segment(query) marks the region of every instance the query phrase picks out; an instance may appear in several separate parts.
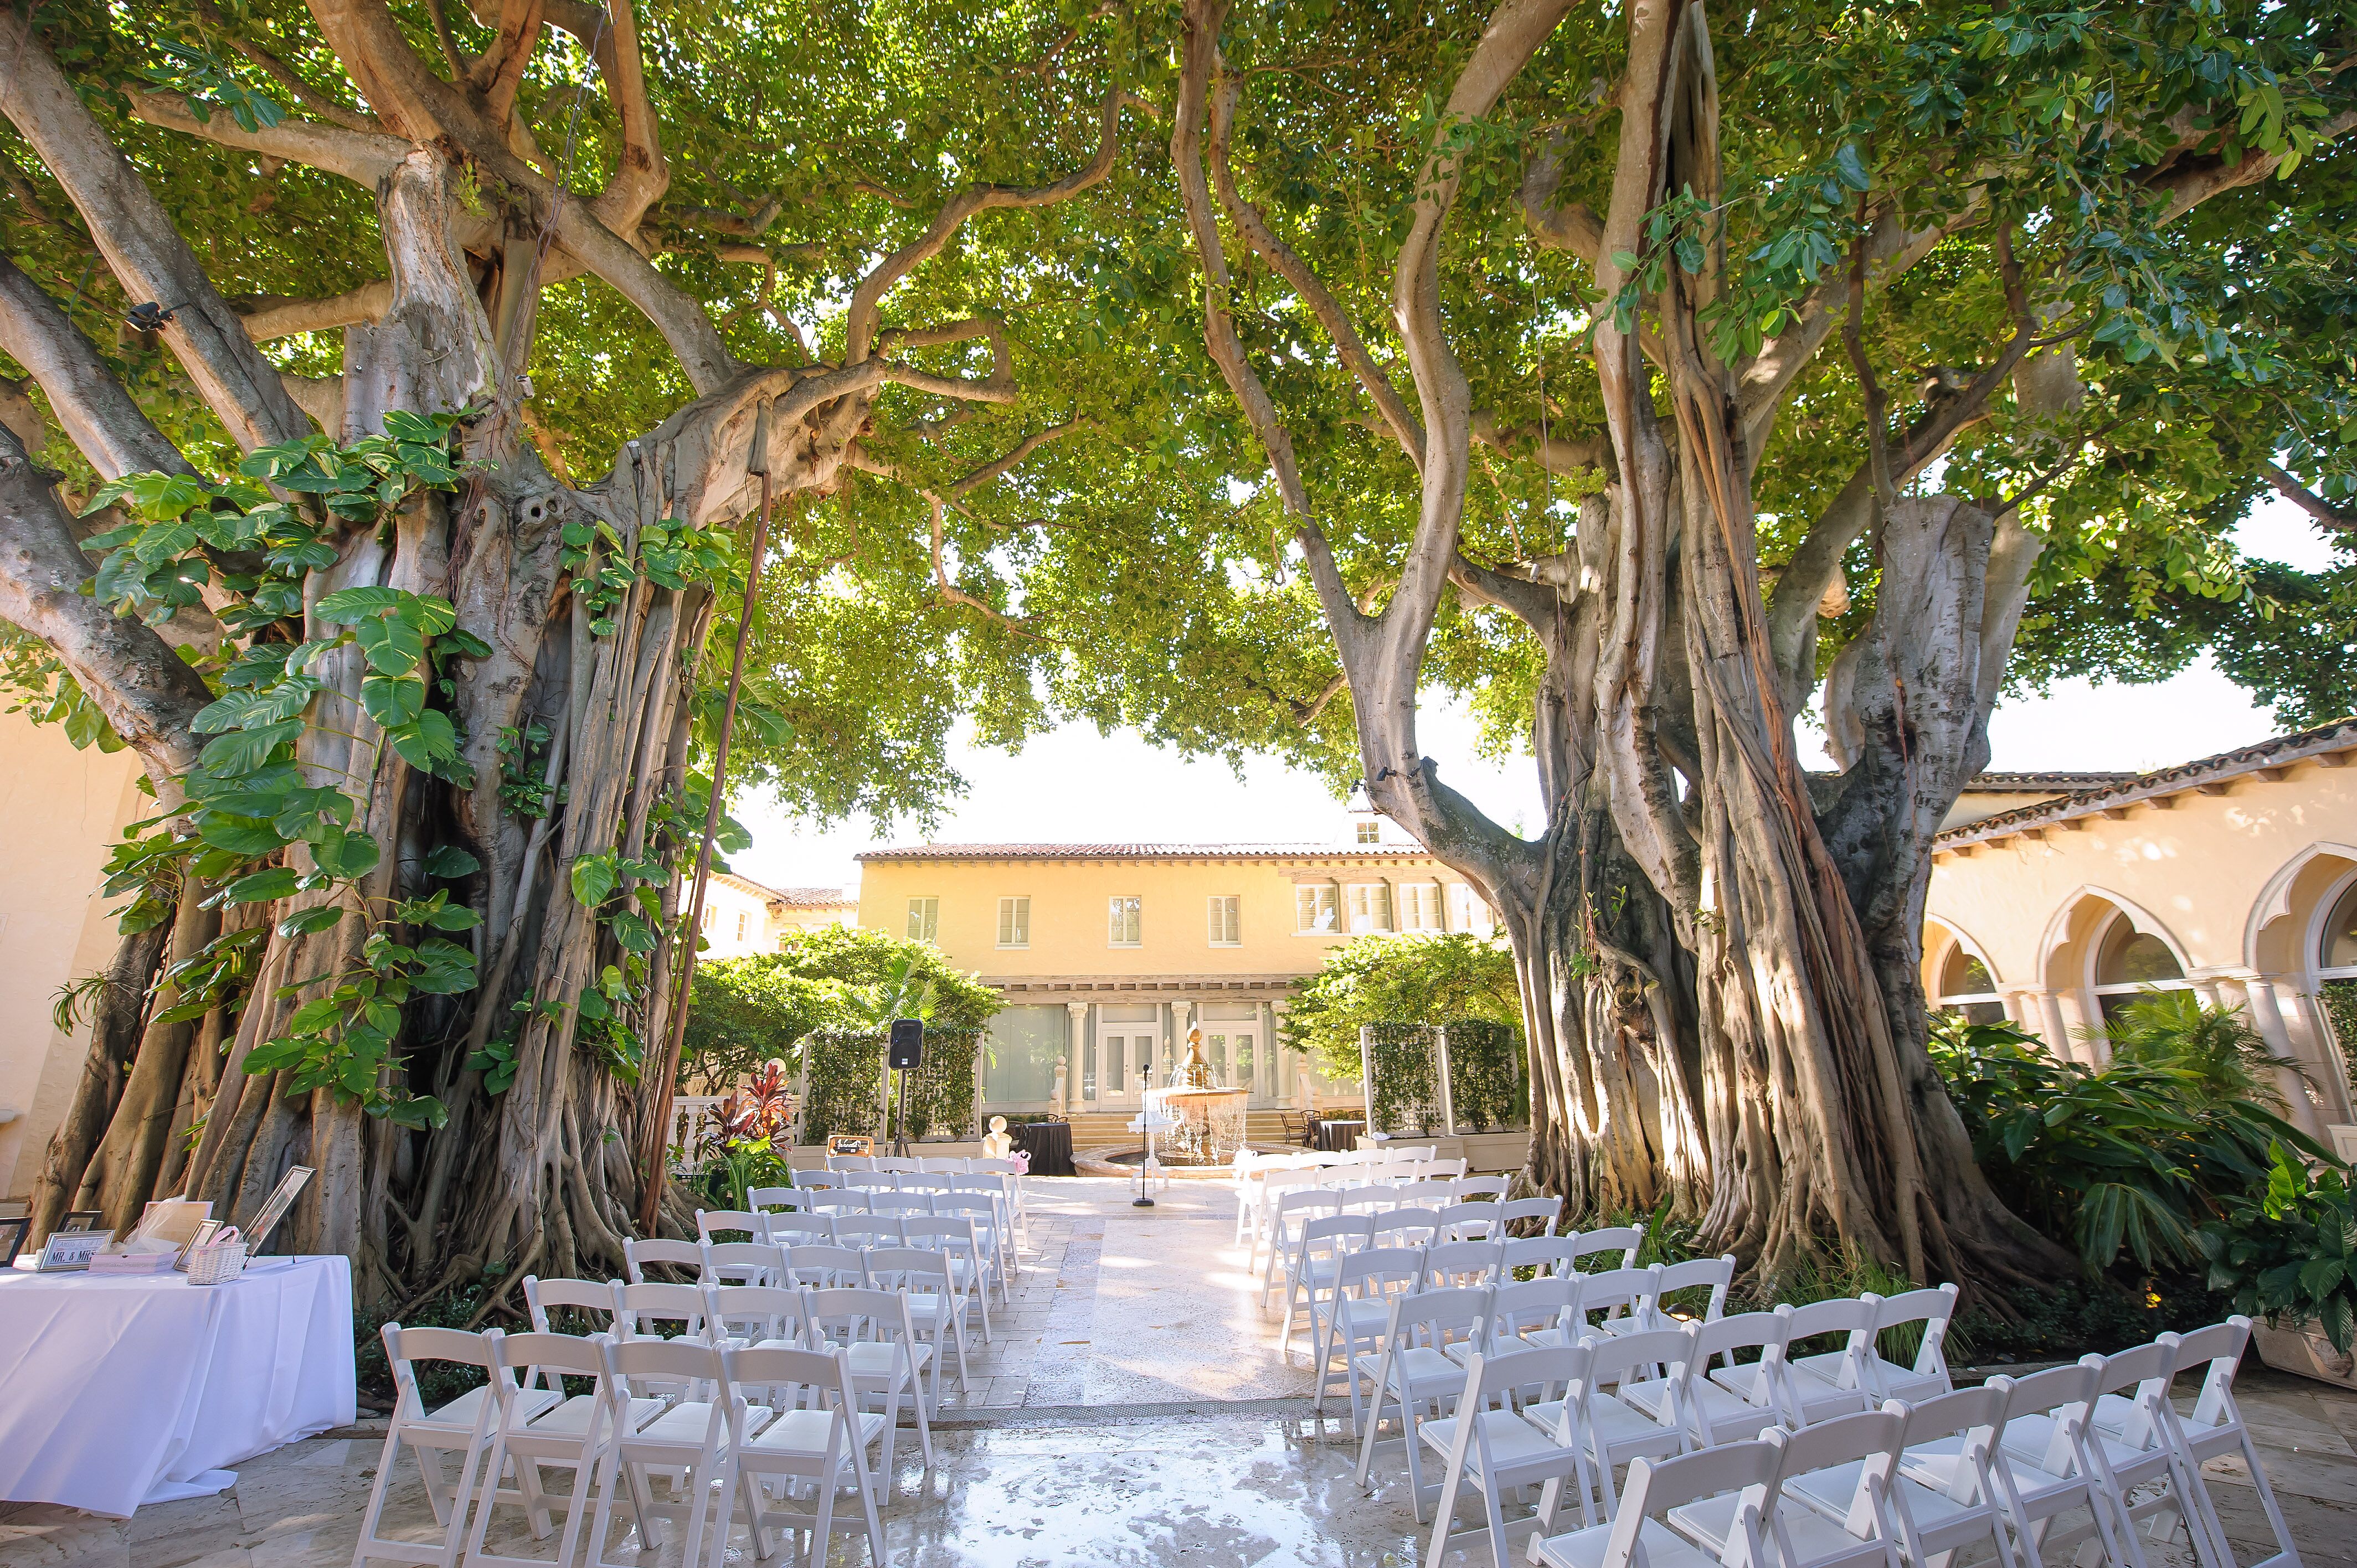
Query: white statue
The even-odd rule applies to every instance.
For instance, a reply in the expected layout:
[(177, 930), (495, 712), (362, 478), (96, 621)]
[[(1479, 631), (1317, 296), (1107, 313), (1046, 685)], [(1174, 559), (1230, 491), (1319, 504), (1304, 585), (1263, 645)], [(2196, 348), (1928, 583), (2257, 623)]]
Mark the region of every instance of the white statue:
[(990, 1130), (981, 1141), (983, 1157), (989, 1159), (1008, 1159), (1013, 1157), (1015, 1143), (1007, 1132), (1007, 1122), (1005, 1115), (994, 1115), (989, 1122)]

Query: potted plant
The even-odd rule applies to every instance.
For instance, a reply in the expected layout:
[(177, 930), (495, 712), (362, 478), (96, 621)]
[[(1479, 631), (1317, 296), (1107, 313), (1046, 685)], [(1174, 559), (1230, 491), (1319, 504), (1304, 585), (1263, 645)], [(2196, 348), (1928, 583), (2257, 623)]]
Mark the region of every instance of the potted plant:
[(2203, 1226), (2198, 1240), (2210, 1263), (2210, 1288), (2232, 1294), (2236, 1310), (2259, 1319), (2254, 1337), (2263, 1360), (2272, 1368), (2357, 1390), (2357, 1223), (2348, 1176), (2342, 1169), (2303, 1162), (2277, 1143), (2265, 1190), (2232, 1205), (2225, 1219)]

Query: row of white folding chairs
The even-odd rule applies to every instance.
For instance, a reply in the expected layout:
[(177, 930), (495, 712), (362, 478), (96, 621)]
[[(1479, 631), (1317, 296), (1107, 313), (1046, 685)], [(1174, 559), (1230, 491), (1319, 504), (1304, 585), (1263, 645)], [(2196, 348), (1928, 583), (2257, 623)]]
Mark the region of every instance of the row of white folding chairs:
[[(1511, 1268), (1536, 1265), (1547, 1273), (1574, 1266), (1582, 1256), (1617, 1249), (1632, 1260), (1641, 1240), (1641, 1227), (1622, 1227), (1557, 1238), (1548, 1233), (1558, 1199), (1551, 1197), (1508, 1202), (1465, 1202), (1438, 1208), (1402, 1208), (1366, 1212), (1306, 1211), (1297, 1226), (1286, 1226), (1293, 1243), (1284, 1256), (1282, 1280), (1286, 1326), (1305, 1301), (1331, 1287), (1340, 1256), (1364, 1247), (1428, 1247), (1449, 1242), (1513, 1243)], [(1264, 1313), (1278, 1285), (1279, 1253), (1273, 1248), (1263, 1272), (1260, 1307)], [(1537, 1236), (1513, 1237), (1509, 1227), (1524, 1219), (1540, 1219), (1545, 1228)]]
[[(2202, 1568), (2236, 1568), (2201, 1467), (2212, 1459), (2238, 1455), (2247, 1466), (2277, 1548), (2258, 1568), (2298, 1568), (2299, 1557), (2233, 1391), (2251, 1323), (2240, 1316), (2210, 1327), (1978, 1389), (1930, 1392), (1800, 1428), (1760, 1426), (1756, 1441), (1676, 1444), (1598, 1417), (1628, 1408), (1602, 1387), (1642, 1372), (1645, 1356), (1674, 1348), (1617, 1341), (1470, 1357), (1448, 1416), (1423, 1423), (1412, 1442), (1445, 1458), (1430, 1562), (1437, 1565), (1449, 1548), (1486, 1542), (1501, 1568), (1511, 1536), (1536, 1534), (1528, 1559), (1557, 1568), (1658, 1568), (1717, 1562), (1724, 1568), (1841, 1568), (1858, 1563), (1946, 1563), (1986, 1542), (2000, 1563), (2067, 1562), (2084, 1543), (2098, 1541), (2112, 1568), (2147, 1568), (2139, 1531), (2185, 1527)], [(1584, 1528), (1550, 1539), (1565, 1481), (1580, 1487)], [(1454, 1502), (1468, 1485), (1480, 1495), (1485, 1519), (1478, 1530), (1451, 1533)], [(1502, 1493), (1536, 1485), (1545, 1487), (1534, 1514), (1507, 1521)], [(2179, 1413), (2169, 1394), (2179, 1373), (2198, 1373), (2202, 1382), (2190, 1416)], [(1616, 1503), (1610, 1470), (1625, 1461), (1629, 1478)], [(1601, 1484), (1602, 1518), (1591, 1505), (1591, 1479)], [(1561, 1401), (1527, 1398), (1561, 1387)]]
[[(741, 1232), (756, 1241), (791, 1243), (807, 1238), (833, 1241), (853, 1238), (934, 1246), (936, 1238), (965, 1235), (1004, 1303), (1019, 1267), (1019, 1246), (1009, 1231), (1005, 1210), (983, 1194), (873, 1194), (843, 1190), (833, 1193), (825, 1208), (804, 1210), (698, 1210), (699, 1240), (711, 1240), (717, 1234)], [(684, 1262), (686, 1256), (650, 1252), (656, 1261)], [(663, 1243), (675, 1249), (694, 1244)], [(632, 1243), (643, 1249), (659, 1243)]]
[[(1249, 1262), (1259, 1265), (1264, 1246), (1272, 1257), (1294, 1240), (1296, 1221), (1308, 1215), (1351, 1211), (1379, 1213), (1399, 1208), (1437, 1208), (1464, 1202), (1504, 1202), (1512, 1178), (1485, 1176), (1426, 1181), (1403, 1186), (1373, 1184), (1352, 1187), (1295, 1186), (1272, 1188), (1264, 1193), (1251, 1218)], [(1518, 1200), (1517, 1218), (1540, 1218), (1550, 1231), (1561, 1213), (1561, 1198), (1542, 1197)]]
[(964, 1204), (986, 1203), (991, 1206), (993, 1226), (1012, 1239), (1006, 1259), (1010, 1273), (1019, 1273), (1019, 1248), (1027, 1243), (1017, 1187), (1011, 1178), (999, 1176), (945, 1176), (883, 1174), (864, 1179), (850, 1178), (844, 1185), (806, 1188), (754, 1188), (747, 1196), (755, 1209), (777, 1213), (867, 1212), (965, 1212)]
[[(807, 1209), (834, 1202), (845, 1192), (885, 1192), (986, 1195), (1001, 1207), (1004, 1215), (1028, 1240), (1028, 1219), (1022, 1182), (1010, 1167), (959, 1172), (854, 1171), (812, 1170), (795, 1171), (795, 1186), (750, 1188), (747, 1200), (753, 1208), (776, 1208)], [(962, 1163), (977, 1166), (1013, 1167), (1014, 1162), (973, 1160)]]
[[(835, 1530), (865, 1530), (873, 1562), (884, 1562), (879, 1505), (888, 1500), (897, 1415), (903, 1396), (916, 1408), (925, 1464), (933, 1464), (920, 1365), (928, 1348), (916, 1344), (904, 1298), (872, 1290), (811, 1293), (802, 1309), (823, 1342), (740, 1344), (703, 1339), (466, 1331), (385, 1325), (382, 1337), (398, 1394), (353, 1557), (354, 1568), (372, 1560), (455, 1567), (462, 1553), (475, 1568), (572, 1568), (586, 1514), (594, 1517), (587, 1550), (592, 1568), (624, 1568), (605, 1555), (618, 1509), (627, 1509), (640, 1538), (632, 1557), (657, 1545), (653, 1525), (661, 1520), (680, 1542), (682, 1564), (720, 1568), (733, 1509), (743, 1513), (757, 1557), (770, 1557), (771, 1529), (809, 1533), (816, 1563)], [(385, 1538), (381, 1531), (385, 1499), (403, 1448), (414, 1454), (442, 1534), (436, 1542)], [(501, 1503), (522, 1508), (534, 1539), (545, 1541), (560, 1510), (566, 1519), (554, 1559), (493, 1553), (486, 1543), (494, 1511)], [(480, 1371), (484, 1384), (432, 1411), (423, 1402), (415, 1365), (435, 1360)], [(551, 1467), (573, 1472), (570, 1491), (550, 1491), (542, 1473)], [(651, 1481), (673, 1476), (672, 1501), (657, 1502)], [(860, 1512), (835, 1516), (844, 1491), (855, 1494)], [(590, 1391), (567, 1397), (565, 1378), (587, 1379)], [(516, 1486), (501, 1485), (511, 1465)], [(457, 1456), (455, 1479), (443, 1466)]]
[[(1468, 1179), (1468, 1161), (1461, 1157), (1443, 1161), (1431, 1157), (1430, 1145), (1394, 1154), (1327, 1155), (1267, 1158), (1250, 1165), (1243, 1165), (1241, 1155), (1231, 1183), (1238, 1200), (1234, 1240), (1241, 1240), (1254, 1230), (1254, 1222), (1274, 1191), (1305, 1187), (1351, 1188), (1373, 1186), (1394, 1187)], [(1484, 1177), (1500, 1183), (1501, 1197), (1512, 1177)]]
[[(813, 1246), (857, 1250), (872, 1247), (910, 1247), (942, 1254), (950, 1272), (974, 1291), (987, 1323), (990, 1292), (996, 1288), (1003, 1305), (1009, 1296), (998, 1235), (968, 1215), (862, 1215), (767, 1216), (756, 1240), (716, 1241), (713, 1234), (746, 1229), (740, 1224), (723, 1223), (707, 1226), (698, 1242), (630, 1239), (625, 1241), (626, 1266), (633, 1283), (643, 1281), (651, 1265), (694, 1271), (698, 1278), (719, 1278), (725, 1283), (748, 1283), (770, 1268), (776, 1254)], [(747, 1218), (740, 1212), (722, 1211), (710, 1217), (725, 1222)]]
[(1008, 1191), (1019, 1212), (1023, 1200), (1020, 1178), (1028, 1171), (1025, 1162), (981, 1157), (947, 1157), (845, 1156), (828, 1155), (823, 1169), (793, 1171), (795, 1186), (823, 1185), (805, 1178), (841, 1175), (1000, 1176), (1008, 1178)]

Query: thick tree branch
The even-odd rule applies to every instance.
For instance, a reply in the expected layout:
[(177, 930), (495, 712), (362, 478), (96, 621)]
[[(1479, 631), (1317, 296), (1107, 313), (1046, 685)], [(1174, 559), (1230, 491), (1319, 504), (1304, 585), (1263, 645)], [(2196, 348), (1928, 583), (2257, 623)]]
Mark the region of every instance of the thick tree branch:
[(1048, 185), (1028, 188), (988, 185), (968, 188), (944, 205), (920, 237), (882, 259), (856, 286), (845, 321), (845, 362), (857, 363), (870, 353), (877, 338), (881, 300), (903, 277), (942, 251), (965, 220), (985, 210), (1039, 208), (1064, 201), (1098, 184), (1113, 171), (1116, 152), (1121, 94), (1109, 91), (1101, 111), (1100, 145), (1090, 162), (1075, 172)]
[(44, 642), (124, 741), (140, 755), (161, 805), (169, 811), (179, 803), (178, 778), (194, 763), (203, 742), (189, 725), (211, 697), (200, 678), (154, 629), (134, 618), (119, 617), (81, 589), (93, 573), (54, 489), (58, 476), (35, 467), (14, 434), (0, 426), (0, 616)]
[(134, 301), (152, 301), (174, 312), (161, 333), (212, 411), (242, 446), (250, 448), (306, 435), (309, 426), (155, 197), (100, 126), (21, 10), (0, 11), (0, 55), (12, 68), (0, 73), (0, 107), (73, 200), (107, 263)]
[(2357, 532), (2357, 515), (2334, 507), (2282, 467), (2271, 461), (2261, 464), (2261, 472), (2278, 494), (2308, 514), (2312, 520), (2324, 526), (2344, 532)]
[(291, 118), (253, 132), (244, 131), (229, 114), (216, 112), (209, 121), (199, 121), (179, 96), (145, 91), (130, 95), (134, 114), (145, 123), (231, 147), (318, 168), (372, 189), (407, 151), (410, 144), (388, 134)]
[(1503, 456), (1535, 461), (1547, 473), (1559, 476), (1599, 471), (1607, 467), (1610, 451), (1609, 437), (1603, 432), (1592, 432), (1571, 437), (1534, 427), (1501, 425), (1494, 410), (1474, 410), (1470, 419), (1470, 436)]
[(243, 318), (248, 333), (258, 342), (305, 332), (328, 330), (380, 319), (392, 301), (393, 286), (389, 280), (379, 280), (336, 295), (307, 299), (266, 295), (235, 296), (231, 302)]
[(1223, 76), (1212, 95), (1208, 155), (1212, 181), (1230, 222), (1250, 249), (1262, 256), (1308, 303), (1334, 344), (1340, 358), (1375, 405), (1384, 424), (1413, 465), (1421, 470), (1425, 457), (1425, 430), (1365, 346), (1350, 317), (1308, 263), (1270, 230), (1259, 209), (1243, 198), (1235, 183), (1231, 149), (1234, 111), (1243, 79), (1231, 73)]
[(1526, 227), (1536, 242), (1546, 248), (1565, 251), (1593, 265), (1599, 259), (1603, 222), (1585, 202), (1557, 203), (1555, 198), (1562, 179), (1563, 139), (1559, 134), (1544, 142), (1527, 167), (1516, 198)]
[[(608, 0), (613, 49), (611, 68), (601, 70), (623, 134), (616, 173), (591, 204), (593, 214), (608, 230), (621, 235), (634, 235), (646, 213), (669, 188), (669, 168), (661, 147), (660, 128), (651, 105), (631, 0)], [(509, 5), (525, 5), (529, 0), (506, 0)]]
[(0, 256), (0, 348), (25, 367), (40, 385), (68, 437), (105, 479), (136, 472), (194, 472), (175, 446), (146, 418), (91, 343), (48, 295), (4, 256)]
[(963, 497), (976, 489), (996, 479), (1018, 466), (1041, 446), (1080, 430), (1091, 427), (1092, 422), (1084, 418), (1076, 418), (1066, 423), (1043, 428), (1026, 436), (1006, 454), (972, 470), (947, 486), (947, 494), (955, 497)]
[[(2164, 197), (2165, 204), (2157, 222), (2167, 225), (2203, 201), (2227, 191), (2257, 184), (2272, 177), (2282, 162), (2282, 154), (2252, 147), (2230, 164), (2210, 154), (2171, 163), (2147, 181), (2147, 187)], [(2327, 120), (2317, 131), (2319, 144), (2332, 141), (2357, 130), (2357, 111), (2346, 111)]]

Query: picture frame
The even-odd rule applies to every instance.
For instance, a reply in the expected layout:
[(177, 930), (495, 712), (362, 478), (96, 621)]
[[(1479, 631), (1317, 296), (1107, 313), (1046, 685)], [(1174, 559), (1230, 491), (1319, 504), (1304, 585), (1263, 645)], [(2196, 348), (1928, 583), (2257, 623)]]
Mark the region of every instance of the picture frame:
[(59, 1224), (58, 1230), (65, 1232), (81, 1232), (97, 1230), (103, 1221), (103, 1211), (97, 1209), (71, 1210), (65, 1214)]
[(289, 1168), (250, 1227), (245, 1228), (248, 1255), (253, 1257), (261, 1256), (274, 1229), (292, 1206), (300, 1191), (315, 1173), (314, 1167), (296, 1165)]
[(0, 1219), (0, 1268), (12, 1268), (29, 1232), (32, 1221), (29, 1216), (16, 1216)]
[(109, 1232), (91, 1230), (55, 1231), (47, 1239), (37, 1267), (38, 1273), (86, 1272), (91, 1260), (106, 1244), (110, 1238)]
[(176, 1271), (186, 1272), (195, 1251), (210, 1244), (225, 1227), (225, 1221), (206, 1219), (200, 1222), (197, 1229), (180, 1248), (174, 1265)]

